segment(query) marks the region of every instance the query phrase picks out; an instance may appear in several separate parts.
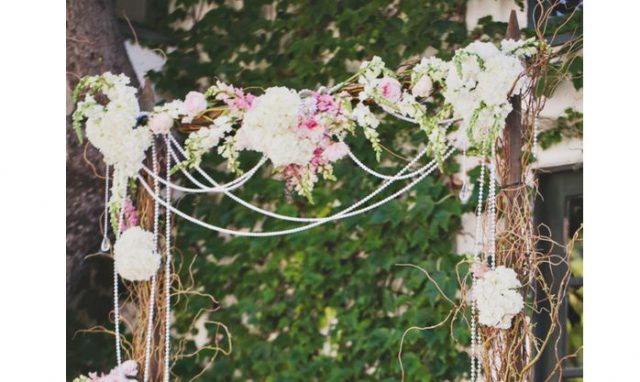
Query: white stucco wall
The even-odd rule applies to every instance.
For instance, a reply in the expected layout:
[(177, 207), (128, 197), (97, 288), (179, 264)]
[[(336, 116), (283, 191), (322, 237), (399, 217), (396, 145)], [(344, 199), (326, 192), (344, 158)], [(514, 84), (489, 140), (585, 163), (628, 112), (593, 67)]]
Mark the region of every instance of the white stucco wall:
[(522, 10), (513, 0), (470, 0), (467, 4), (467, 10), (465, 20), (468, 30), (473, 30), (477, 25), (480, 18), (491, 15), (494, 21), (504, 22), (508, 22), (512, 10), (516, 10), (518, 22), (521, 28), (527, 27), (527, 12), (526, 1), (525, 6)]

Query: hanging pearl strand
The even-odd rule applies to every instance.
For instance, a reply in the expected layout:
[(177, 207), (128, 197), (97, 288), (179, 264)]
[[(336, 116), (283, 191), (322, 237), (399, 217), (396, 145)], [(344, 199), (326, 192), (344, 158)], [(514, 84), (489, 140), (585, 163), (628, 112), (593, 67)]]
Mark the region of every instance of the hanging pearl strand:
[[(119, 324), (120, 319), (119, 308), (119, 301), (118, 278), (118, 274), (117, 270), (115, 266), (115, 258), (114, 260), (113, 277), (114, 285), (113, 290), (114, 310), (115, 332), (116, 350), (117, 366), (121, 365), (122, 361), (121, 352), (120, 325)], [(116, 240), (120, 237), (121, 233), (121, 228), (124, 223), (124, 201), (119, 214), (118, 231)], [(123, 201), (126, 200), (127, 195), (125, 190)]]
[(459, 198), (463, 203), (467, 203), (472, 195), (472, 191), (468, 181), (468, 177), (466, 168), (467, 156), (466, 150), (463, 150), (461, 167), (462, 165), (462, 186), (459, 193)]
[[(485, 144), (482, 145), (480, 176), (478, 180), (478, 203), (476, 209), (476, 220), (474, 240), (475, 239), (473, 254), (475, 264), (480, 261), (480, 251), (482, 243), (481, 219), (483, 208), (483, 202), (484, 182), (486, 165)], [(481, 360), (476, 356), (477, 349), (480, 345), (480, 338), (477, 329), (477, 304), (476, 300), (472, 298), (471, 305), (471, 361), (470, 378), (471, 382), (475, 382), (480, 371)], [(472, 290), (476, 287), (477, 281), (477, 277), (472, 274)]]
[[(166, 221), (165, 244), (166, 255), (165, 262), (165, 297), (166, 301), (165, 318), (165, 356), (164, 379), (165, 382), (169, 382), (170, 378), (170, 316), (171, 318), (170, 301), (171, 271), (171, 253), (170, 249), (171, 243), (171, 223), (170, 208), (171, 187), (165, 187), (166, 193), (166, 212), (165, 217)], [(170, 155), (170, 144), (168, 135), (164, 136), (167, 153), (166, 168), (166, 177), (167, 185), (170, 181), (171, 166)]]
[(538, 144), (539, 124), (539, 120), (537, 116), (534, 119), (533, 139), (532, 152), (534, 156), (537, 160), (538, 152)]
[(490, 167), (490, 178), (488, 199), (489, 231), (489, 248), (487, 257), (491, 267), (491, 269), (495, 269), (496, 263), (496, 168), (495, 141), (493, 141), (491, 146)]
[(111, 247), (111, 244), (108, 237), (109, 221), (109, 208), (108, 204), (109, 196), (109, 165), (105, 165), (105, 193), (104, 218), (103, 222), (104, 224), (103, 235), (103, 239), (101, 243), (101, 247), (100, 248), (101, 252), (105, 253), (109, 251)]
[[(153, 330), (153, 322), (155, 302), (156, 278), (155, 274), (151, 277), (148, 315), (147, 330), (145, 354), (145, 359), (143, 379), (144, 382), (149, 382), (151, 349)], [(154, 200), (154, 211), (153, 234), (153, 247), (155, 252), (159, 253), (159, 224), (160, 206), (158, 200)], [(158, 168), (158, 162), (155, 139), (152, 145), (152, 164), (153, 172), (156, 176), (154, 178), (154, 192), (159, 195)]]

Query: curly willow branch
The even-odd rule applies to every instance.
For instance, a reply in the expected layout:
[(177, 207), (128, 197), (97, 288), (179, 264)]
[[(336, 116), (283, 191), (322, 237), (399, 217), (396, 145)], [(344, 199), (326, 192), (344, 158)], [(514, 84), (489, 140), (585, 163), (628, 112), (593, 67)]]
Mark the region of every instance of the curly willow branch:
[[(479, 325), (478, 332), (481, 340), (479, 349), (482, 362), (482, 373), (486, 381), (530, 381), (530, 373), (546, 348), (553, 347), (555, 354), (554, 372), (561, 369), (562, 362), (576, 355), (560, 356), (559, 341), (552, 341), (553, 334), (563, 329), (559, 321), (562, 303), (567, 293), (570, 275), (569, 266), (559, 279), (547, 279), (542, 272), (543, 267), (569, 263), (576, 235), (564, 249), (566, 256), (538, 252), (539, 244), (545, 242), (560, 249), (564, 247), (541, 233), (546, 227), (533, 227), (533, 202), (538, 195), (537, 182), (527, 187), (526, 180), (532, 164), (534, 123), (545, 104), (545, 98), (538, 95), (541, 88), (544, 94), (550, 94), (555, 85), (543, 80), (551, 69), (550, 61), (571, 62), (571, 58), (581, 47), (581, 38), (577, 38), (553, 49), (544, 49), (527, 63), (528, 89), (521, 94), (523, 112), (520, 117), (522, 128), (523, 145), (520, 166), (522, 173), (517, 183), (502, 186), (498, 193), (496, 202), (498, 225), (496, 240), (496, 263), (514, 269), (520, 280), (525, 301), (525, 309), (513, 318), (510, 329), (504, 330)], [(404, 332), (398, 355), (403, 381), (405, 376), (401, 358), (403, 342), (408, 332), (419, 329), (424, 330), (440, 327), (451, 318), (450, 330), (453, 340), (453, 326), (458, 312), (465, 312), (462, 316), (470, 327), (468, 298), (472, 276), (468, 273), (460, 278), (459, 266), (468, 261), (461, 261), (456, 268), (460, 289), (459, 303), (454, 303), (446, 297), (437, 283), (424, 269), (412, 264), (402, 264), (421, 270), (446, 300), (454, 305), (445, 320), (431, 327), (411, 327)], [(498, 138), (497, 143), (497, 154), (496, 163), (498, 178), (504, 180), (509, 179), (509, 164), (508, 139)], [(534, 313), (548, 315), (550, 323), (549, 331), (539, 338), (533, 331), (530, 316)], [(537, 6), (541, 11), (536, 32), (540, 41), (544, 41), (545, 32), (553, 7), (546, 6), (539, 0)], [(487, 231), (488, 222), (484, 221), (482, 227)]]

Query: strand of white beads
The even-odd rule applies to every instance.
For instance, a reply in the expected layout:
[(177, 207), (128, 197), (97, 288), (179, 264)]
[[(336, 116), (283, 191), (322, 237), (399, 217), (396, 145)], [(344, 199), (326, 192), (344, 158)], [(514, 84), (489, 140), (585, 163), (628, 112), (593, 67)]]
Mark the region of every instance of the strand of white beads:
[[(170, 210), (171, 202), (171, 187), (165, 187), (166, 194), (165, 195), (166, 210), (165, 219), (166, 219), (165, 226), (165, 249), (166, 253), (165, 260), (165, 298), (166, 302), (165, 317), (165, 354), (164, 381), (169, 382), (170, 378), (170, 319), (171, 315), (170, 300), (171, 274), (171, 208)], [(165, 141), (167, 157), (166, 162), (166, 181), (170, 182), (171, 167), (170, 154), (170, 145), (169, 136), (165, 135), (164, 139)]]
[(492, 141), (490, 161), (490, 177), (488, 201), (489, 229), (489, 246), (488, 257), (489, 263), (492, 269), (495, 269), (496, 263), (496, 190), (496, 167), (495, 142)]
[[(113, 289), (114, 311), (114, 326), (116, 347), (116, 351), (117, 365), (121, 365), (122, 362), (121, 349), (120, 326), (119, 297), (118, 272), (115, 266), (115, 262), (114, 260), (113, 277), (114, 285)], [(117, 236), (116, 240), (121, 236), (122, 230), (121, 228), (124, 224), (124, 201), (127, 197), (125, 190), (123, 201), (119, 215), (118, 228)]]
[(105, 194), (104, 198), (105, 202), (104, 208), (103, 233), (103, 239), (101, 243), (101, 247), (100, 248), (101, 252), (106, 253), (110, 250), (111, 246), (110, 241), (108, 237), (109, 223), (109, 208), (108, 204), (109, 196), (109, 165), (105, 165)]
[[(486, 167), (485, 145), (482, 146), (481, 167), (478, 182), (478, 200), (476, 210), (475, 239), (473, 255), (475, 264), (481, 261), (480, 254), (482, 242), (482, 235), (481, 224), (483, 208), (483, 202), (484, 182)], [(480, 338), (477, 329), (477, 305), (476, 300), (472, 298), (471, 305), (471, 359), (470, 382), (476, 382), (478, 373), (481, 368), (481, 361), (477, 355), (477, 350), (480, 344)], [(472, 290), (476, 288), (477, 278), (474, 273), (472, 276)]]
[[(151, 278), (150, 285), (150, 291), (148, 313), (147, 329), (145, 353), (145, 360), (143, 378), (144, 382), (149, 382), (150, 367), (151, 349), (153, 333), (153, 324), (155, 301), (156, 279), (155, 273)], [(158, 201), (154, 199), (154, 211), (153, 234), (153, 247), (156, 254), (159, 250), (159, 224), (160, 206)], [(155, 139), (152, 146), (152, 165), (154, 174), (158, 176), (158, 162)], [(157, 195), (159, 192), (159, 184), (157, 176), (154, 179), (154, 191)]]
[(539, 124), (539, 120), (537, 116), (534, 120), (533, 138), (532, 151), (533, 155), (537, 160), (538, 154), (538, 144)]

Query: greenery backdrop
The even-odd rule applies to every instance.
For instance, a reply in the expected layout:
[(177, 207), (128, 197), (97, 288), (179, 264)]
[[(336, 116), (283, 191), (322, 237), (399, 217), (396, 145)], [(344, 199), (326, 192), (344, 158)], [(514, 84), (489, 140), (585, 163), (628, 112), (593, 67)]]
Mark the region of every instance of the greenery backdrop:
[[(222, 304), (218, 308), (205, 297), (181, 298), (175, 308), (178, 337), (197, 334), (187, 328), (200, 309), (220, 308), (207, 319), (224, 323), (232, 334), (233, 350), (229, 357), (218, 353), (215, 363), (199, 380), (310, 381), (398, 381), (401, 372), (396, 356), (402, 333), (407, 327), (430, 325), (443, 320), (450, 307), (419, 271), (395, 265), (410, 262), (429, 270), (448, 296), (455, 298), (457, 287), (455, 265), (462, 258), (453, 251), (454, 234), (460, 229), (460, 216), (476, 202), (461, 206), (452, 177), (458, 166), (450, 160), (443, 174), (431, 175), (410, 193), (369, 214), (290, 236), (264, 239), (228, 238), (178, 220), (177, 252), (183, 281), (189, 285), (191, 268), (195, 289), (212, 294)], [(314, 88), (344, 80), (359, 61), (378, 55), (392, 68), (427, 51), (446, 59), (455, 49), (477, 38), (499, 39), (507, 25), (484, 17), (474, 32), (465, 28), (466, 2), (457, 0), (405, 1), (390, 3), (382, 0), (312, 1), (250, 1), (239, 7), (228, 1), (209, 1), (215, 8), (203, 13), (196, 0), (176, 0), (175, 7), (155, 1), (154, 15), (147, 26), (170, 37), (170, 42), (140, 41), (148, 46), (170, 52), (163, 72), (151, 74), (158, 91), (166, 97), (181, 97), (194, 87), (203, 90), (217, 77), (241, 87), (289, 86), (297, 89)], [(241, 197), (291, 215), (327, 215), (370, 191), (378, 182), (345, 161), (336, 166), (337, 183), (321, 182), (315, 192), (315, 206), (295, 197), (289, 204), (283, 195), (283, 182), (270, 178), (268, 169), (238, 192)], [(459, 320), (454, 327), (455, 344), (446, 328), (408, 335), (403, 358), (408, 380), (432, 381), (457, 380), (468, 369), (468, 358), (462, 346), (469, 342), (466, 326)], [(193, 215), (223, 226), (256, 227), (272, 230), (290, 225), (263, 218), (228, 200), (207, 196), (190, 196), (179, 199), (179, 207)], [(88, 368), (111, 368), (111, 337), (99, 335), (81, 335), (68, 351), (77, 354), (68, 373), (73, 375)], [(383, 144), (404, 156), (413, 153), (425, 137), (409, 125), (388, 120), (379, 127)], [(365, 141), (352, 140), (349, 145), (360, 158), (390, 174), (404, 162), (387, 153), (378, 166)], [(185, 380), (195, 375), (215, 352), (205, 350), (192, 359), (180, 359), (173, 370)], [(334, 311), (338, 321), (330, 336), (339, 346), (336, 358), (319, 355), (325, 339), (319, 329)], [(216, 155), (205, 160), (209, 172), (228, 179)], [(246, 169), (258, 158), (248, 154), (243, 160)], [(94, 349), (104, 340), (104, 361)], [(215, 325), (208, 325), (208, 337), (216, 337)], [(186, 353), (196, 350), (194, 341), (187, 341)]]

